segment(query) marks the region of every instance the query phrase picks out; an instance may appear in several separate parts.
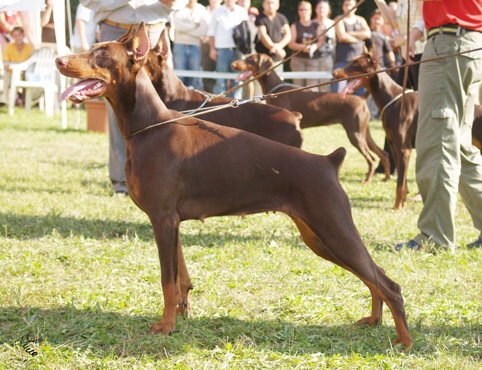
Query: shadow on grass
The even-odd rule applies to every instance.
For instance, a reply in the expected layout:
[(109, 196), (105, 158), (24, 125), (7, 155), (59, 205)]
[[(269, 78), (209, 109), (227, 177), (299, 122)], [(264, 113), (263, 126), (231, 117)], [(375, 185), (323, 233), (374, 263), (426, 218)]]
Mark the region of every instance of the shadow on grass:
[[(113, 312), (106, 312), (98, 308), (77, 309), (73, 305), (51, 309), (45, 309), (34, 307), (10, 307), (0, 308), (0, 315), (2, 319), (2, 334), (0, 343), (12, 346), (18, 345), (19, 340), (27, 334), (54, 347), (62, 347), (62, 351), (91, 353), (101, 358), (112, 356), (139, 358), (143, 356), (150, 356), (158, 358), (180, 355), (190, 351), (217, 350), (235, 351), (239, 349), (248, 348), (252, 350), (269, 351), (290, 355), (323, 353), (327, 355), (338, 355), (342, 353), (385, 354), (395, 338), (394, 328), (382, 325), (374, 328), (368, 327), (359, 327), (353, 323), (342, 325), (313, 325), (295, 324), (281, 320), (264, 320), (250, 321), (229, 317), (205, 317), (184, 319), (178, 318), (176, 332), (169, 336), (148, 334), (149, 327), (161, 318), (154, 316), (129, 315)], [(466, 338), (468, 331), (450, 327), (451, 335), (458, 339)], [(464, 355), (481, 356), (479, 347), (464, 346)], [(440, 328), (421, 328), (417, 336), (435, 335)], [(424, 344), (420, 342), (420, 347), (429, 354)], [(451, 351), (450, 344), (447, 344), (447, 352)]]
[[(311, 325), (295, 324), (281, 320), (265, 320), (249, 321), (228, 317), (203, 317), (177, 320), (177, 331), (169, 336), (148, 334), (149, 326), (160, 319), (153, 316), (128, 315), (103, 311), (99, 308), (76, 309), (73, 305), (54, 309), (43, 309), (35, 307), (10, 307), (0, 308), (0, 315), (2, 319), (2, 333), (0, 343), (16, 346), (21, 338), (27, 335), (46, 342), (52, 346), (66, 348), (70, 351), (91, 353), (101, 358), (112, 356), (139, 358), (146, 355), (158, 358), (180, 355), (193, 350), (219, 350), (234, 351), (245, 348), (253, 350), (270, 351), (291, 355), (324, 353), (326, 355), (338, 355), (342, 353), (360, 353), (365, 355), (386, 354), (395, 338), (394, 328), (382, 325), (377, 327), (359, 327), (352, 323), (344, 325)], [(482, 324), (474, 326), (444, 326), (411, 328), (414, 339), (414, 347), (411, 352), (418, 356), (432, 356), (438, 341), (443, 341), (444, 352), (463, 357), (471, 356), (474, 361), (482, 360), (482, 353), (476, 339), (482, 328)]]
[[(83, 219), (68, 217), (53, 213), (42, 216), (31, 216), (6, 213), (0, 213), (0, 233), (11, 239), (26, 240), (40, 238), (51, 235), (53, 230), (64, 239), (81, 235), (84, 239), (93, 239), (104, 240), (115, 239), (127, 235), (131, 237), (135, 236), (141, 240), (155, 242), (152, 229), (150, 223), (120, 221), (101, 219)], [(222, 246), (228, 244), (236, 244), (250, 242), (261, 244), (271, 238), (280, 243), (290, 245), (295, 248), (299, 247), (304, 248), (304, 244), (300, 240), (281, 236), (274, 236), (267, 233), (252, 233), (248, 235), (236, 235), (237, 231), (241, 231), (245, 229), (234, 229), (219, 231), (206, 227), (206, 232), (201, 225), (199, 232), (192, 235), (181, 232), (181, 241), (184, 246), (195, 245), (209, 247)]]

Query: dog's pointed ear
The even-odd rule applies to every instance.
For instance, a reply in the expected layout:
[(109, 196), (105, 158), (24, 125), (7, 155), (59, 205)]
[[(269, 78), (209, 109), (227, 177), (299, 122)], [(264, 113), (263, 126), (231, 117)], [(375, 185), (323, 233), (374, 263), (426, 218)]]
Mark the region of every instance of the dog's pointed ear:
[(374, 42), (370, 39), (366, 39), (364, 45), (364, 50), (363, 54), (367, 55), (367, 57), (371, 59), (374, 64), (378, 64), (378, 53), (375, 46)]
[(134, 57), (135, 61), (138, 61), (146, 57), (150, 49), (149, 40), (145, 26), (144, 21), (142, 21), (136, 33), (130, 39), (125, 42), (129, 44), (128, 47), (128, 53)]
[(117, 41), (121, 43), (123, 43), (130, 39), (133, 35), (134, 31), (134, 25), (131, 25), (130, 27), (124, 35), (120, 37)]
[(154, 48), (154, 51), (164, 59), (167, 60), (168, 57), (170, 52), (170, 48), (169, 33), (168, 28), (165, 28), (161, 33), (158, 42)]

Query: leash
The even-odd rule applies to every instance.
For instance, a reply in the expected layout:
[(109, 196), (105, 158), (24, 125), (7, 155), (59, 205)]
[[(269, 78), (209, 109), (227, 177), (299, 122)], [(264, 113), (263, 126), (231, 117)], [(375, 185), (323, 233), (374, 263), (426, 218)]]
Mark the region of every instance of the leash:
[[(385, 72), (389, 72), (393, 70), (396, 70), (413, 65), (416, 65), (429, 62), (441, 60), (482, 50), (482, 47), (477, 48), (456, 53), (450, 54), (442, 57), (438, 57), (407, 63), (401, 65), (375, 71), (360, 74), (344, 78), (334, 79), (330, 81), (318, 84), (303, 87), (299, 87), (295, 89), (286, 91), (280, 92), (276, 94), (270, 94), (269, 98), (275, 98), (279, 96), (284, 94), (323, 86), (330, 85), (334, 83), (363, 77), (370, 76)], [(265, 99), (268, 97), (268, 94), (264, 95)]]
[[(276, 98), (281, 95), (320, 86), (330, 85), (336, 82), (373, 75), (401, 68), (410, 65), (415, 65), (445, 59), (456, 56), (470, 53), (482, 50), (482, 47), (478, 48), (452, 54), (441, 57), (432, 58), (415, 62), (407, 63), (403, 65), (361, 74), (345, 78), (336, 79), (328, 82), (302, 87), (282, 92), (276, 94), (270, 93), (258, 96), (248, 99), (234, 99), (229, 103), (213, 107), (201, 108), (199, 111), (197, 110), (187, 116), (182, 116), (158, 123), (150, 125), (125, 137), (128, 138), (134, 136), (149, 129), (180, 120), (188, 117), (192, 117), (208, 113), (227, 108), (236, 108), (246, 103), (251, 102), (258, 103), (267, 99), (268, 98)], [(280, 84), (275, 87), (276, 89), (286, 84)], [(222, 96), (223, 94), (209, 97), (212, 99), (218, 96)], [(397, 100), (398, 96), (393, 100)], [(381, 113), (379, 117), (383, 117)], [(393, 101), (389, 103), (390, 105)]]
[[(283, 84), (279, 84), (274, 87), (267, 92), (266, 95), (270, 95), (271, 94), (278, 89), (282, 87), (292, 87), (297, 88), (298, 86), (293, 84), (285, 83), (281, 83)], [(292, 91), (291, 89), (290, 91)]]
[(389, 102), (384, 106), (380, 112), (379, 119), (382, 120), (385, 110), (392, 104), (403, 96), (406, 93), (416, 92), (414, 90), (408, 89), (406, 90), (396, 96)]
[(188, 110), (180, 112), (181, 113), (185, 114), (190, 115), (190, 113), (195, 112), (202, 109), (209, 101), (213, 99), (212, 95), (206, 93), (202, 91), (195, 89), (194, 90), (199, 93), (205, 97), (205, 99), (198, 108), (192, 110)]
[(250, 99), (234, 99), (230, 102), (226, 104), (220, 105), (213, 107), (209, 107), (201, 108), (200, 111), (194, 110), (194, 112), (188, 115), (185, 115), (178, 117), (165, 121), (153, 124), (145, 127), (126, 136), (125, 138), (129, 138), (148, 130), (168, 123), (176, 122), (183, 119), (193, 117), (200, 115), (209, 113), (227, 108), (237, 108), (241, 105), (251, 102), (259, 103), (263, 100), (263, 96), (257, 96)]

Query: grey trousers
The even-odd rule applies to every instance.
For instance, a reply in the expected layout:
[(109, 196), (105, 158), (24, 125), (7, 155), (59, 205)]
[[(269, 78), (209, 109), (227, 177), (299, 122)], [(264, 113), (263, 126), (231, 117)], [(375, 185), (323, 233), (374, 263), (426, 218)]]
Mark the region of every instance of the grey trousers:
[[(466, 54), (421, 64), (419, 78), (419, 115), (416, 142), (416, 179), (424, 204), (417, 224), (421, 232), (415, 239), (419, 243), (428, 237), (436, 246), (447, 247), (453, 251), (456, 243), (456, 234), (454, 222), (458, 191), (471, 215), (475, 228), (482, 231), (482, 157), (479, 150), (473, 146), (471, 133), (478, 86), (482, 78), (482, 52), (478, 51)], [(479, 48), (482, 43), (482, 32), (465, 32), (460, 36), (438, 34), (427, 41), (422, 61), (459, 52)]]
[[(126, 159), (126, 150), (125, 141), (118, 128), (114, 112), (110, 104), (107, 104), (107, 109), (109, 132), (109, 176), (115, 192), (127, 191), (124, 170), (124, 166)], [(125, 29), (120, 28), (101, 23), (100, 26), (100, 42), (112, 41), (118, 39), (126, 33)], [(152, 29), (148, 29), (151, 45), (157, 44), (160, 35), (163, 29), (162, 27)]]

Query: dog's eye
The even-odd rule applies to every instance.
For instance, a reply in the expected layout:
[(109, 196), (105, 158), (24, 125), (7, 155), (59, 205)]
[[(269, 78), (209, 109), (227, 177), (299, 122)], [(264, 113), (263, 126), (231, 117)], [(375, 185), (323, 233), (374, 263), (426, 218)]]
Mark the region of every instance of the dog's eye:
[(107, 50), (103, 49), (98, 49), (100, 50), (96, 50), (94, 53), (96, 57), (107, 58), (109, 57), (109, 52), (108, 54)]

